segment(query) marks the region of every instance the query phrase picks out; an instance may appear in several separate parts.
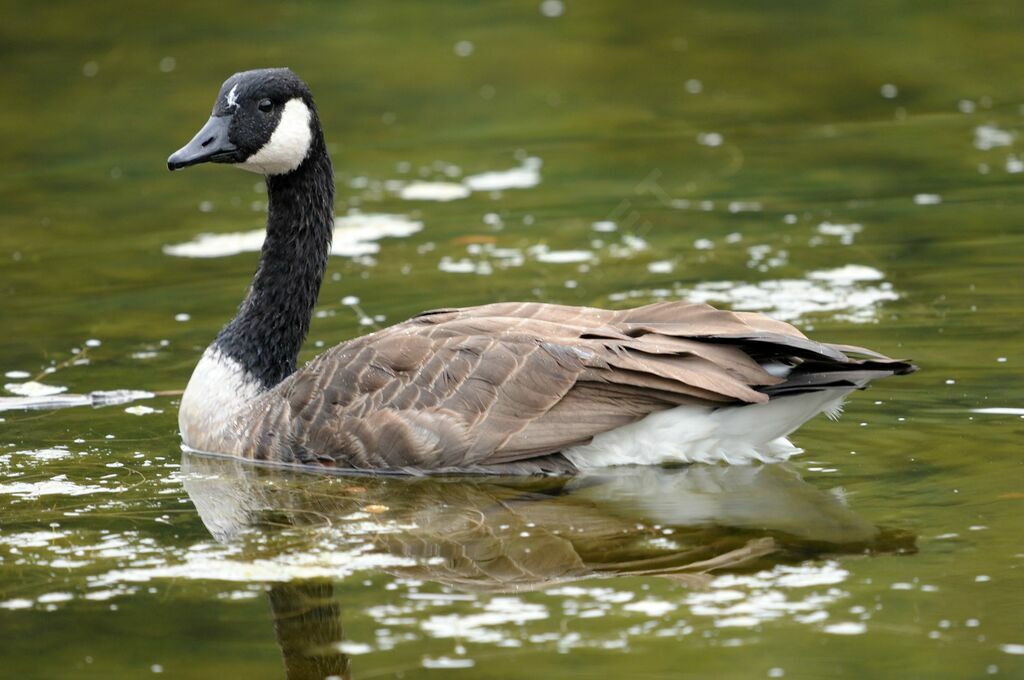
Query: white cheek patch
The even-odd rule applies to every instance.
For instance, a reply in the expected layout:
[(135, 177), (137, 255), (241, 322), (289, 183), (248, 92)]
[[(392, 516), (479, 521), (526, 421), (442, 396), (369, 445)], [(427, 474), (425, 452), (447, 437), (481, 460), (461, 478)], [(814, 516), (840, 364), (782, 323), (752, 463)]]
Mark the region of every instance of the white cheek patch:
[(312, 131), (310, 127), (311, 112), (301, 99), (295, 98), (286, 103), (277, 126), (268, 142), (245, 161), (236, 166), (243, 169), (267, 175), (276, 175), (288, 173), (296, 169), (306, 157), (312, 141)]

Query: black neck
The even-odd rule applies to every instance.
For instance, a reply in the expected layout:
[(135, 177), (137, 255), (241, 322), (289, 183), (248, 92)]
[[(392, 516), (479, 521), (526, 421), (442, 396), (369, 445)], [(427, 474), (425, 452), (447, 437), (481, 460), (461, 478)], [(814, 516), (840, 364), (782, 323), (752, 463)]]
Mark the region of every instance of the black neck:
[(266, 239), (263, 245), (258, 269), (236, 316), (220, 333), (214, 343), (215, 347), (238, 363), (267, 390), (296, 370), (297, 357), (307, 334), (328, 259), (333, 231), (333, 208), (334, 188), (332, 167), (319, 126), (314, 118), (314, 135), (307, 157), (297, 169), (284, 175), (267, 176), (269, 204)]

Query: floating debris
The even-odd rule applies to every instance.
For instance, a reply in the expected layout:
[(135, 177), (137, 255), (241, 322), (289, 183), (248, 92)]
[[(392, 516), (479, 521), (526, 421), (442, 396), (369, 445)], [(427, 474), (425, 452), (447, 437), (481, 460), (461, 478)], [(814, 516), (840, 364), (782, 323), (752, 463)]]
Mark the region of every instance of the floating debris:
[(106, 406), (118, 405), (138, 400), (155, 398), (156, 394), (149, 391), (133, 390), (94, 391), (87, 394), (68, 394), (62, 393), (68, 388), (61, 388), (58, 393), (39, 394), (20, 397), (0, 397), (0, 412), (14, 410), (36, 410), (59, 409), (83, 406), (101, 407)]

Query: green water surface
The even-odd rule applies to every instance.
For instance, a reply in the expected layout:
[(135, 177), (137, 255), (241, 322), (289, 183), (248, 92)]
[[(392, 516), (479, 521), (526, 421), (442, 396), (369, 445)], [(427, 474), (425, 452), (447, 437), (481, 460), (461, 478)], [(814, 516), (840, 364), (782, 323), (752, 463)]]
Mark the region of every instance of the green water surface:
[[(128, 405), (0, 412), (0, 675), (4, 677), (352, 678), (889, 678), (1024, 677), (1024, 392), (1024, 228), (1024, 13), (1019, 3), (829, 2), (389, 2), (47, 3), (7, 0), (0, 28), (0, 368), (9, 398), (31, 380), (75, 394), (128, 388), (162, 393)], [(219, 166), (167, 174), (164, 160), (203, 124), (221, 81), (239, 69), (287, 65), (313, 87), (336, 168), (338, 216), (346, 217), (304, 355), (428, 308), (520, 299), (615, 307), (682, 298), (771, 313), (826, 341), (865, 345), (919, 363), (923, 370), (852, 396), (840, 421), (814, 420), (794, 438), (806, 452), (785, 466), (618, 470), (573, 480), (323, 478), (180, 453), (176, 400), (202, 350), (233, 312), (257, 257), (229, 238), (219, 256), (199, 234), (249, 233), (262, 227), (266, 198), (258, 177)]]

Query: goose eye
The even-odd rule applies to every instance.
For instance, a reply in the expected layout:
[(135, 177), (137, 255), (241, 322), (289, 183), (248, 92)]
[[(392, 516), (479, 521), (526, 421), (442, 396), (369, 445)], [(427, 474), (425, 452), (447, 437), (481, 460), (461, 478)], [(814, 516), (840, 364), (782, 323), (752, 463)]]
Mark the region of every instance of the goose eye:
[(273, 102), (269, 99), (263, 99), (259, 101), (258, 106), (259, 110), (265, 113), (270, 112), (273, 108)]

